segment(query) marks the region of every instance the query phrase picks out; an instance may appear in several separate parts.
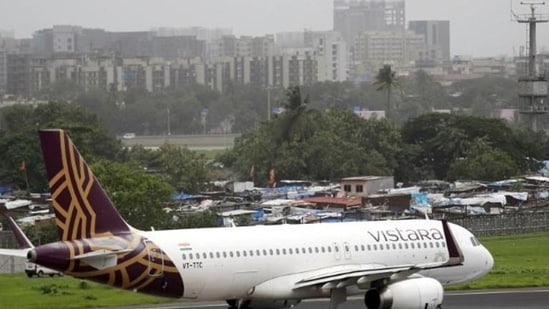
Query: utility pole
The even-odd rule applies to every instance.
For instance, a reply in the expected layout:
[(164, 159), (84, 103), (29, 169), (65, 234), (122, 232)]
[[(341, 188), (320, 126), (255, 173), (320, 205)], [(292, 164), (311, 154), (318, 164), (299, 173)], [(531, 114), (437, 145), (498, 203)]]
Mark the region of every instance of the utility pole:
[(170, 118), (170, 108), (167, 108), (167, 135), (170, 136), (171, 136), (171, 126), (170, 121), (171, 123)]
[(270, 93), (271, 89), (270, 87), (267, 87), (267, 120), (270, 121), (271, 119), (271, 97)]
[(529, 25), (527, 42), (528, 48), (528, 57), (526, 74), (519, 78), (519, 112), (525, 119), (533, 130), (538, 130), (538, 117), (548, 112), (548, 89), (547, 80), (544, 74), (538, 74), (536, 67), (537, 43), (536, 45), (537, 23), (548, 23), (547, 15), (536, 14), (536, 6), (546, 5), (544, 1), (523, 1), (519, 4), (530, 6), (530, 14), (513, 14), (517, 22)]

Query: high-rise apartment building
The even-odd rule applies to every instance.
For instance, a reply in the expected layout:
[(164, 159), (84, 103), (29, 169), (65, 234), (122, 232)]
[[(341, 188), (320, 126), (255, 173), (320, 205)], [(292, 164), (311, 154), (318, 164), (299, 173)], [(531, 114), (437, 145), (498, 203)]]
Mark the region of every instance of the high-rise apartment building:
[(6, 85), (7, 93), (20, 96), (29, 96), (31, 91), (30, 75), (31, 59), (31, 55), (25, 54), (11, 53), (7, 55), (7, 83)]
[(340, 32), (347, 44), (352, 45), (356, 36), (364, 31), (387, 30), (401, 30), (405, 29), (405, 5), (404, 0), (334, 0), (334, 30)]
[(368, 31), (362, 33), (355, 39), (353, 64), (358, 65), (356, 74), (362, 74), (368, 72), (376, 72), (378, 68), (385, 64), (391, 64), (396, 66), (403, 65), (414, 61), (418, 59), (420, 54), (424, 52), (424, 37), (409, 31)]
[(317, 68), (318, 81), (345, 81), (348, 77), (348, 54), (347, 45), (340, 33), (333, 31), (307, 31), (304, 38), (305, 46), (313, 48), (316, 57), (318, 69)]
[(423, 36), (425, 41), (425, 52), (420, 55), (420, 61), (437, 63), (440, 62), (445, 62), (450, 60), (450, 22), (446, 20), (418, 20), (418, 21), (409, 21), (409, 30)]

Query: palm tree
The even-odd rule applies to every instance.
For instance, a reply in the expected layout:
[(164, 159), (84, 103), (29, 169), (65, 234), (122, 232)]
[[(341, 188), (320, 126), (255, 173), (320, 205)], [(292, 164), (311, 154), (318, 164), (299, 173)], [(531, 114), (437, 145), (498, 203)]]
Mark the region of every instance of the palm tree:
[(300, 140), (307, 137), (314, 128), (312, 126), (313, 124), (312, 119), (315, 115), (319, 115), (317, 111), (308, 108), (309, 96), (303, 97), (299, 86), (292, 86), (287, 89), (286, 96), (287, 97), (286, 101), (281, 104), (284, 109), (284, 113), (279, 116), (278, 119), (280, 127), (280, 140), (283, 141)]
[(391, 96), (392, 88), (399, 86), (395, 71), (393, 71), (391, 65), (384, 65), (379, 71), (375, 78), (374, 85), (377, 90), (385, 90), (387, 93), (387, 118), (391, 119), (392, 113), (391, 100)]

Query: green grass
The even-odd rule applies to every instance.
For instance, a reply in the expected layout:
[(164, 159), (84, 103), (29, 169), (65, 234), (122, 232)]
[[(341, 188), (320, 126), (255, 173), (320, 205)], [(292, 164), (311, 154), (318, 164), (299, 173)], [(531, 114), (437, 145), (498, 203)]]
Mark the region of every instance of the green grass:
[(549, 233), (539, 233), (526, 235), (499, 237), (481, 239), (481, 241), (488, 249), (492, 254), (494, 258), (494, 266), (491, 272), (486, 276), (476, 281), (463, 285), (451, 288), (454, 289), (469, 289), (502, 288), (529, 287), (549, 286)]
[(204, 155), (207, 159), (215, 159), (217, 155), (218, 155), (226, 151), (225, 149), (221, 149), (205, 150), (202, 149), (198, 150), (194, 150), (194, 151)]
[(128, 291), (125, 291), (94, 283), (80, 280), (69, 277), (59, 277), (29, 278), (23, 273), (6, 275), (4, 274), (0, 275), (0, 309), (31, 308), (43, 309), (56, 308), (82, 308), (105, 307), (128, 305), (164, 303), (169, 302), (173, 300), (145, 295)]
[[(28, 279), (24, 273), (11, 275), (0, 275), (0, 309), (31, 308), (85, 308), (119, 306), (127, 306), (139, 304), (150, 304), (170, 302), (174, 300), (154, 297), (113, 288), (68, 277), (40, 278)], [(539, 234), (524, 235), (509, 237), (498, 237), (481, 239), (482, 243), (488, 248), (494, 257), (495, 263), (492, 272), (480, 280), (464, 285), (450, 287), (450, 289), (474, 289), (549, 286), (549, 233), (541, 233)]]

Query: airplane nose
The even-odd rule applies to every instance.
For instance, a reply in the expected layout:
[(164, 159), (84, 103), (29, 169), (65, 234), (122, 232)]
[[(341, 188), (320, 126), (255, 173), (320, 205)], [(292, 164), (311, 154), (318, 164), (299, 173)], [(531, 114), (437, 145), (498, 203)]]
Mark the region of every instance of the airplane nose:
[(485, 253), (485, 270), (487, 274), (491, 269), (492, 269), (494, 265), (494, 261), (493, 257), (489, 251), (485, 248), (484, 247)]

